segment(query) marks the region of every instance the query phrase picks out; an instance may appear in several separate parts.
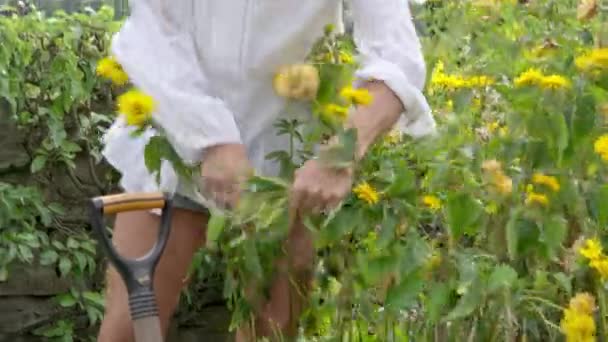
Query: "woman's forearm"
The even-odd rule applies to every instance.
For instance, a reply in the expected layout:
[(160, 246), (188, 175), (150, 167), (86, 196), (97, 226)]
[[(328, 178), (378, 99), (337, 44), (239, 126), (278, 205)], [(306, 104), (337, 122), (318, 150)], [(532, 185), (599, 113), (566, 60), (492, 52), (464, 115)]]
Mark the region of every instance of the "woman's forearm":
[(402, 102), (384, 82), (378, 81), (371, 81), (364, 84), (362, 87), (368, 89), (373, 98), (372, 104), (365, 106), (359, 106), (356, 110), (349, 118), (347, 125), (348, 128), (355, 128), (357, 131), (357, 140), (358, 144), (355, 158), (359, 160), (363, 157), (371, 145), (380, 137), (389, 131), (397, 121), (404, 110)]

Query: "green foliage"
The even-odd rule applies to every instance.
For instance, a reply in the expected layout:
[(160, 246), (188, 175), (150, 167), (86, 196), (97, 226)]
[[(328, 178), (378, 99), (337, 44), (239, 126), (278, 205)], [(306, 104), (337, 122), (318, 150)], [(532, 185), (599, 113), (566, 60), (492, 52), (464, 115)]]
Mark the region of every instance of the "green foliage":
[[(57, 196), (49, 196), (49, 185), (56, 185), (57, 173), (67, 174), (68, 185), (78, 190), (73, 196), (83, 201), (88, 197), (108, 192), (116, 183), (114, 175), (101, 165), (101, 135), (112, 120), (114, 90), (95, 75), (95, 67), (98, 59), (107, 54), (110, 38), (120, 24), (113, 21), (113, 11), (105, 7), (96, 13), (67, 15), (59, 12), (49, 19), (36, 11), (24, 16), (0, 17), (0, 104), (4, 115), (9, 115), (25, 138), (24, 145), (30, 157), (28, 168), (32, 175), (30, 186), (16, 186), (0, 181), (0, 282), (11, 278), (11, 271), (16, 264), (31, 264), (55, 269), (59, 275), (69, 279), (74, 286), (70, 293), (58, 296), (58, 304), (66, 309), (66, 313), (59, 316), (56, 322), (31, 332), (43, 336), (48, 340), (69, 341), (82, 339), (78, 332), (83, 327), (71, 317), (85, 314), (90, 325), (98, 324), (103, 313), (103, 301), (96, 289), (88, 289), (99, 273), (97, 250), (94, 239), (89, 234), (86, 224), (69, 222), (72, 211), (56, 202)], [(82, 170), (86, 171), (87, 177), (82, 177)]]

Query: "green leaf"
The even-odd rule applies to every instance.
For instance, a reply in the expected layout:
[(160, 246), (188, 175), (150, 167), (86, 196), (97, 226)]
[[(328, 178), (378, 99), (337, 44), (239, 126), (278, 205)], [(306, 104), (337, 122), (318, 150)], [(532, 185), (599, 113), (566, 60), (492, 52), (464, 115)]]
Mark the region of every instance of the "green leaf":
[(59, 256), (58, 253), (53, 250), (46, 250), (40, 254), (40, 264), (44, 266), (47, 266), (53, 264), (57, 261)]
[(255, 241), (251, 239), (246, 239), (243, 245), (244, 249), (245, 261), (245, 265), (247, 272), (257, 278), (263, 277), (263, 270), (258, 251)]
[(600, 227), (604, 227), (608, 226), (608, 205), (605, 204), (608, 203), (608, 185), (604, 185), (600, 187), (600, 188), (595, 197), (597, 199), (595, 200), (596, 204), (595, 206), (597, 213), (597, 217), (598, 223)]
[(74, 256), (78, 265), (79, 270), (83, 272), (85, 271), (87, 264), (87, 256), (83, 253), (79, 252), (75, 252), (77, 253), (74, 253)]
[(35, 157), (30, 166), (30, 169), (31, 173), (36, 173), (41, 170), (43, 169), (46, 164), (48, 156), (46, 155), (39, 155)]
[(101, 293), (97, 292), (96, 292), (87, 291), (83, 293), (83, 298), (84, 298), (88, 301), (93, 303), (103, 308), (105, 301), (104, 297)]
[(447, 283), (443, 282), (436, 282), (431, 285), (428, 295), (425, 308), (428, 313), (428, 317), (429, 321), (433, 323), (437, 323), (445, 309), (448, 305), (450, 300), (450, 289)]
[(561, 272), (557, 273), (554, 273), (553, 276), (561, 287), (565, 290), (569, 297), (572, 295), (572, 282), (573, 276), (571, 275), (567, 275)]
[(507, 223), (505, 231), (506, 235), (507, 248), (508, 254), (511, 260), (516, 260), (518, 256), (519, 227), (518, 224), (522, 211), (521, 208), (517, 208), (512, 212), (508, 222)]
[(69, 237), (66, 244), (68, 249), (78, 249), (80, 245), (73, 237)]
[(410, 272), (407, 276), (402, 278), (400, 283), (396, 286), (391, 287), (388, 291), (386, 301), (386, 307), (397, 312), (408, 308), (415, 304), (419, 294), (422, 292), (425, 282), (422, 271)]
[(474, 281), (472, 285), (467, 288), (465, 293), (460, 299), (452, 311), (445, 317), (444, 321), (451, 321), (467, 317), (476, 310), (481, 303), (482, 297), (481, 287), (478, 281)]
[(161, 150), (165, 140), (161, 137), (152, 137), (146, 146), (144, 152), (144, 158), (146, 167), (150, 173), (155, 174), (159, 173), (161, 169), (162, 161), (162, 152)]
[(62, 277), (66, 277), (70, 272), (72, 268), (72, 261), (67, 257), (63, 256), (60, 260), (59, 265), (60, 272)]
[(70, 307), (74, 306), (77, 302), (75, 298), (69, 293), (65, 293), (67, 294), (62, 294), (57, 296), (57, 299), (59, 303), (62, 307)]
[(557, 215), (552, 215), (547, 218), (543, 223), (540, 238), (545, 243), (550, 257), (552, 258), (556, 256), (564, 241), (567, 235), (568, 231), (567, 224), (566, 220), (562, 217)]
[(7, 281), (8, 277), (8, 270), (6, 266), (7, 265), (2, 265), (4, 266), (0, 266), (0, 282), (3, 282)]
[(207, 226), (206, 243), (208, 248), (215, 249), (217, 246), (217, 241), (220, 235), (226, 226), (227, 218), (224, 214), (218, 211), (212, 211), (211, 216), (208, 222)]
[(489, 279), (488, 288), (489, 292), (494, 292), (500, 289), (507, 289), (511, 288), (514, 284), (518, 277), (517, 272), (513, 268), (508, 265), (497, 265), (494, 269)]
[(466, 233), (475, 233), (472, 226), (478, 219), (483, 210), (482, 205), (469, 194), (461, 192), (459, 193), (449, 193), (447, 200), (447, 219), (449, 226), (450, 232), (454, 239), (457, 239), (461, 237)]
[(404, 196), (408, 194), (416, 189), (416, 178), (414, 172), (408, 169), (399, 169), (395, 178), (391, 185), (386, 190), (387, 194), (391, 197), (399, 197)]
[(22, 260), (28, 263), (30, 263), (33, 261), (34, 257), (31, 248), (25, 245), (18, 245), (19, 254)]

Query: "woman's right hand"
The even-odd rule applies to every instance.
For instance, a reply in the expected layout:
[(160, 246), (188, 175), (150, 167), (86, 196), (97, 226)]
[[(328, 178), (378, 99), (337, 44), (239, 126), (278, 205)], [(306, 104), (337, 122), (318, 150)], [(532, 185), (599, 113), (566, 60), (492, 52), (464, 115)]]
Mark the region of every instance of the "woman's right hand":
[(241, 144), (226, 144), (209, 147), (205, 152), (205, 156), (202, 163), (201, 171), (203, 190), (203, 195), (214, 201), (220, 208), (233, 208), (238, 201), (241, 189), (243, 184), (252, 173), (252, 168), (247, 156), (245, 147)]

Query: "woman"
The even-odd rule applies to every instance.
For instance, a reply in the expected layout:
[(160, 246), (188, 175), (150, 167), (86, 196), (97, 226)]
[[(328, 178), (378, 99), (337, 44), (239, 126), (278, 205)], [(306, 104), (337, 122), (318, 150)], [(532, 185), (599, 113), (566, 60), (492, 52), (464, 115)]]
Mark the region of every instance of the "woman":
[[(113, 41), (113, 53), (129, 75), (135, 85), (156, 99), (157, 104), (156, 121), (164, 130), (181, 157), (192, 162), (202, 161), (201, 175), (206, 191), (204, 196), (195, 189), (184, 187), (169, 165), (164, 165), (160, 184), (147, 172), (143, 158), (144, 145), (155, 132), (150, 130), (140, 137), (133, 137), (122, 119), (118, 119), (106, 135), (105, 157), (122, 175), (121, 185), (126, 192), (167, 191), (176, 193), (173, 227), (169, 243), (156, 272), (155, 285), (162, 323), (165, 331), (176, 306), (192, 256), (201, 245), (205, 235), (201, 227), (207, 219), (205, 208), (209, 203), (232, 205), (238, 198), (238, 184), (253, 169), (262, 174), (274, 175), (278, 167), (265, 159), (265, 155), (286, 145), (284, 138), (274, 135), (272, 125), (281, 115), (285, 102), (273, 93), (272, 83), (275, 71), (282, 65), (301, 63), (327, 24), (341, 25), (341, 0), (238, 0), (222, 1), (200, 0), (132, 0), (132, 14)], [(425, 80), (425, 66), (406, 0), (352, 0), (354, 35), (360, 54), (359, 86), (369, 89), (374, 98), (373, 103), (350, 114), (348, 124), (358, 130), (357, 158), (362, 157), (373, 142), (396, 125), (409, 135), (420, 136), (433, 132), (435, 125), (421, 90)], [(302, 214), (335, 206), (351, 191), (352, 171), (328, 169), (312, 158), (298, 170), (292, 188), (291, 205), (296, 212)], [(274, 278), (270, 301), (260, 307), (256, 326), (258, 337), (277, 330), (293, 335), (302, 301), (283, 271)], [(117, 217), (114, 234), (115, 245), (127, 256), (135, 257), (143, 254), (153, 243), (159, 218), (151, 212), (122, 213)], [(126, 291), (117, 273), (110, 268), (106, 312), (99, 338), (103, 342), (133, 341), (133, 335), (127, 304)], [(278, 263), (296, 270), (301, 286), (306, 287), (314, 254), (310, 238), (301, 224), (295, 224), (286, 245), (290, 257)], [(240, 330), (237, 339), (246, 340), (252, 335)]]

